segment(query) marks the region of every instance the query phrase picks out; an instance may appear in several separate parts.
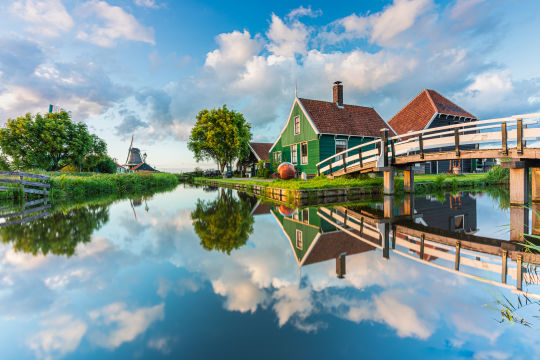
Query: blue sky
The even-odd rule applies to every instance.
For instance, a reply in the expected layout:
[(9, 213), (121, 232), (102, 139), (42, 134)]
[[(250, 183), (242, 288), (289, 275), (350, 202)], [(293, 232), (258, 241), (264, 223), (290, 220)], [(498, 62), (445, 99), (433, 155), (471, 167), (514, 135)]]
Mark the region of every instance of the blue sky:
[(72, 111), (75, 120), (87, 122), (94, 131), (107, 140), (110, 154), (123, 162), (131, 135), (135, 134), (135, 144), (148, 153), (148, 162), (160, 168), (192, 168), (196, 165), (186, 147), (186, 141), (198, 110), (224, 104), (243, 113), (252, 124), (256, 140), (273, 142), (280, 132), (292, 102), (295, 82), (300, 96), (329, 101), (332, 81), (343, 80), (345, 103), (373, 106), (386, 121), (425, 87), (437, 90), (480, 118), (540, 111), (540, 70), (538, 66), (540, 24), (535, 16), (540, 12), (539, 1), (459, 0), (455, 1), (413, 0), (342, 2), (337, 6), (329, 1), (293, 2), (207, 2), (152, 0), (98, 1), (93, 0), (21, 0), (0, 2), (0, 11), (6, 15), (0, 27), (0, 121), (29, 112), (44, 112), (52, 102)]

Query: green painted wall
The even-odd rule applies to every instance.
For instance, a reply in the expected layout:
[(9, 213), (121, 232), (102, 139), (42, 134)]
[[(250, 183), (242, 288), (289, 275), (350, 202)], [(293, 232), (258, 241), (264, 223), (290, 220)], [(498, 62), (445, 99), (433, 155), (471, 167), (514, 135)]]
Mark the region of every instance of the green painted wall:
[[(282, 146), (286, 146), (297, 143), (305, 141), (313, 140), (317, 139), (317, 135), (315, 131), (304, 114), (300, 107), (298, 103), (296, 103), (287, 124), (286, 128), (281, 137), (282, 141)], [(300, 116), (300, 134), (296, 135), (294, 133), (294, 117)]]

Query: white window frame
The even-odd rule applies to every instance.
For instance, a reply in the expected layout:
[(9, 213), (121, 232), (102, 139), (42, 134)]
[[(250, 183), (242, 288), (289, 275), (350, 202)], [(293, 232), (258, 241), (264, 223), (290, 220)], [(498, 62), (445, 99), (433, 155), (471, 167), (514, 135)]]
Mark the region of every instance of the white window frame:
[(302, 210), (302, 222), (307, 223), (309, 223), (309, 208), (306, 208)]
[[(454, 230), (465, 230), (465, 218), (463, 214), (461, 215), (455, 215), (454, 217)], [(461, 220), (462, 226), (459, 228), (458, 229), (455, 225), (456, 225), (456, 218), (458, 218), (460, 217), (463, 219)]]
[[(300, 143), (300, 151), (301, 165), (307, 165), (308, 163), (308, 156), (309, 152), (308, 147), (308, 142), (302, 142), (304, 143)], [(302, 145), (306, 144), (306, 153), (304, 157), (304, 154), (302, 152)], [(304, 162), (304, 158), (305, 156), (305, 160)]]
[[(344, 141), (345, 143), (345, 150), (348, 149), (348, 140), (346, 139), (335, 139), (335, 154), (337, 154), (338, 153), (337, 146), (338, 141)], [(336, 162), (337, 161), (342, 159), (343, 157), (344, 156), (340, 155), (335, 158)], [(342, 149), (340, 152), (343, 151)]]
[[(290, 150), (291, 148), (291, 163), (295, 165), (299, 164), (298, 163), (298, 144), (292, 144)], [(294, 152), (294, 157), (293, 155)]]
[(296, 238), (295, 245), (297, 249), (302, 250), (303, 250), (303, 234), (301, 230), (297, 229), (296, 230)]
[(295, 116), (294, 119), (294, 135), (299, 135), (301, 131), (300, 124), (300, 116)]
[(280, 151), (276, 151), (274, 154), (274, 161), (278, 163), (281, 163), (282, 161), (282, 152)]

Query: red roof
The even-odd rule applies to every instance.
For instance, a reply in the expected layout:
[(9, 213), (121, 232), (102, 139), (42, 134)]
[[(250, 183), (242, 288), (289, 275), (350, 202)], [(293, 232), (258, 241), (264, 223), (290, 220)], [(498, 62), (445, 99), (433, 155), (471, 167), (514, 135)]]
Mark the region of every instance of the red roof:
[(389, 121), (389, 125), (399, 134), (403, 134), (412, 131), (424, 130), (431, 120), (437, 114), (441, 114), (476, 119), (476, 117), (457, 105), (434, 90), (424, 89)]
[(306, 265), (325, 261), (337, 258), (340, 254), (345, 253), (351, 255), (370, 251), (375, 249), (375, 247), (363, 242), (348, 234), (340, 231), (340, 232), (323, 233), (317, 242), (304, 263)]
[(269, 152), (273, 144), (271, 143), (262, 143), (250, 142), (249, 144), (251, 148), (256, 154), (260, 160), (269, 160)]
[[(381, 129), (389, 127), (375, 110), (374, 108), (368, 107), (344, 104), (343, 107), (338, 107), (335, 103), (331, 102), (298, 98), (319, 132), (325, 134), (339, 134), (372, 137), (381, 137)], [(390, 128), (390, 136), (394, 135)]]

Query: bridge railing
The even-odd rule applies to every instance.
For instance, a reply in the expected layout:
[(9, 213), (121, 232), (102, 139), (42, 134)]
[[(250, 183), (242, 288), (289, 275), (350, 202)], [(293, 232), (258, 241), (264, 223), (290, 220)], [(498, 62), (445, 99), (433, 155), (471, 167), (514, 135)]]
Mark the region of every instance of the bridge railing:
[(460, 157), (461, 151), (470, 150), (472, 145), (477, 149), (491, 145), (501, 150), (501, 155), (508, 155), (509, 149), (515, 148), (518, 154), (522, 154), (527, 141), (540, 140), (540, 127), (530, 127), (539, 124), (540, 113), (533, 113), (501, 118), (468, 122), (411, 132), (397, 136), (389, 137), (389, 129), (381, 129), (381, 138), (342, 151), (323, 160), (317, 164), (318, 174), (331, 175), (336, 171), (343, 169), (342, 173), (347, 173), (349, 168), (354, 167), (354, 171), (386, 167), (394, 164), (399, 157), (415, 154), (419, 154), (420, 159), (424, 159), (424, 154), (428, 152), (455, 152), (455, 157)]

